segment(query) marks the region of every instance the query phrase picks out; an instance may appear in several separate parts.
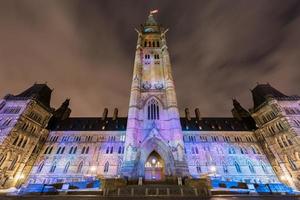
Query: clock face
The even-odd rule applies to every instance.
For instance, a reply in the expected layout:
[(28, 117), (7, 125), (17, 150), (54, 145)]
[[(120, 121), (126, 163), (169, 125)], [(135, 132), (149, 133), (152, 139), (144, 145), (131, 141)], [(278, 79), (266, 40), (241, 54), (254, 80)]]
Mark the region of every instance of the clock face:
[(154, 29), (152, 28), (147, 28), (143, 31), (148, 32), (154, 32)]

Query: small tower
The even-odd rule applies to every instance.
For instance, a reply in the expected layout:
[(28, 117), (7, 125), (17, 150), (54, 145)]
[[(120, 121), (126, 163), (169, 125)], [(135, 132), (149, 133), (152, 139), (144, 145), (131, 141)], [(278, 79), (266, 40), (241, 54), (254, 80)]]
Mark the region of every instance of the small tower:
[[(146, 179), (151, 179), (146, 168), (150, 158), (160, 160), (163, 170), (161, 176), (161, 180), (165, 176), (184, 176), (188, 175), (188, 170), (185, 158), (184, 149), (183, 136), (178, 109), (174, 83), (172, 78), (170, 58), (166, 41), (166, 30), (158, 24), (154, 18), (153, 13), (150, 13), (146, 21), (138, 31), (138, 37), (135, 56), (132, 84), (129, 106), (127, 127), (125, 145), (125, 154), (121, 171), (123, 176), (135, 179), (142, 176)], [(158, 158), (154, 158), (155, 154)]]

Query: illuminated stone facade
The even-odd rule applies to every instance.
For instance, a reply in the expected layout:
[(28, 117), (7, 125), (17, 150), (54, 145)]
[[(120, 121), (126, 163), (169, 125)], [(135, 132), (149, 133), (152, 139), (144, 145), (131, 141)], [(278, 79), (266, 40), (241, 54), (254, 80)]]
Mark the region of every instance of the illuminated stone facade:
[[(44, 84), (36, 84), (24, 92), (16, 96), (10, 95), (0, 101), (1, 146), (0, 153), (1, 187), (17, 186), (22, 183), (45, 183), (74, 182), (104, 178), (113, 178), (124, 177), (128, 179), (161, 180), (171, 177), (191, 177), (196, 178), (207, 176), (217, 179), (258, 183), (278, 182), (280, 177), (291, 186), (298, 186), (297, 180), (299, 163), (297, 134), (300, 124), (296, 114), (287, 114), (294, 110), (300, 109), (298, 97), (287, 97), (279, 99), (278, 94), (273, 94), (275, 89), (268, 85), (258, 85), (253, 91), (254, 107), (251, 111), (251, 116), (237, 101), (233, 99), (232, 117), (201, 117), (199, 109), (195, 109), (195, 116), (191, 116), (187, 108), (184, 117), (179, 117), (174, 82), (172, 76), (170, 59), (166, 42), (166, 34), (167, 30), (158, 25), (151, 14), (145, 24), (137, 31), (138, 35), (129, 105), (128, 117), (118, 117), (118, 109), (114, 110), (112, 118), (108, 116), (108, 110), (104, 108), (103, 117), (70, 117), (71, 112), (68, 99), (56, 110), (50, 107), (51, 90)], [(6, 113), (7, 108), (20, 106), (20, 109), (14, 113)], [(274, 109), (274, 115), (266, 121), (263, 116)], [(281, 129), (277, 132), (270, 129), (269, 124)], [(16, 165), (10, 167), (14, 161), (17, 157)], [(8, 124), (5, 119), (13, 119)]]
[[(48, 135), (49, 131), (46, 127), (51, 116), (50, 101), (51, 91), (45, 84), (36, 84), (19, 95), (7, 95), (4, 99), (0, 100), (0, 186), (6, 188), (18, 185), (28, 176), (43, 145)], [(36, 96), (33, 94), (40, 94)]]
[[(271, 87), (268, 83), (264, 85), (259, 85), (251, 92), (253, 93), (254, 107), (252, 110), (252, 116), (255, 120), (258, 126), (258, 128), (255, 133), (261, 145), (269, 159), (274, 169), (280, 180), (293, 187), (300, 188), (300, 172), (299, 168), (300, 164), (300, 141), (299, 137), (300, 133), (300, 96), (288, 96)], [(261, 98), (260, 92), (268, 94)]]

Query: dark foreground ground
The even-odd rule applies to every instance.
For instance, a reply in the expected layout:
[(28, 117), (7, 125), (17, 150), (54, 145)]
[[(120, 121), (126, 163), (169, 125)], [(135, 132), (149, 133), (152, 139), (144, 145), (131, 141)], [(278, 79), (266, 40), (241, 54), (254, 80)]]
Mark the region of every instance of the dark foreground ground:
[[(106, 197), (89, 195), (81, 196), (74, 196), (70, 195), (66, 196), (58, 195), (52, 196), (54, 195), (44, 195), (42, 196), (0, 196), (0, 200), (53, 200), (94, 200), (98, 199), (99, 200), (103, 199), (114, 200), (125, 200), (130, 199), (137, 200), (141, 199), (150, 200), (154, 199), (157, 200), (170, 200), (168, 199), (177, 200), (200, 200), (205, 198), (197, 197), (159, 197), (155, 196), (143, 197)], [(215, 196), (207, 199), (210, 200), (273, 200), (277, 199), (282, 200), (300, 200), (300, 197), (290, 196), (258, 196), (260, 197), (254, 196)]]

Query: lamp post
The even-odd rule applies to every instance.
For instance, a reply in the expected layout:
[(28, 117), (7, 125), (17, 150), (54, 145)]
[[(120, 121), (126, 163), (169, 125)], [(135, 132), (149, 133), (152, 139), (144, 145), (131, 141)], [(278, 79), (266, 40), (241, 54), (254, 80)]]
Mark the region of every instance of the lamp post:
[[(90, 167), (91, 177), (93, 177), (96, 171), (96, 166), (92, 166)], [(93, 179), (94, 181), (94, 178)]]
[(216, 176), (216, 166), (212, 166), (211, 165), (210, 170), (215, 178)]

